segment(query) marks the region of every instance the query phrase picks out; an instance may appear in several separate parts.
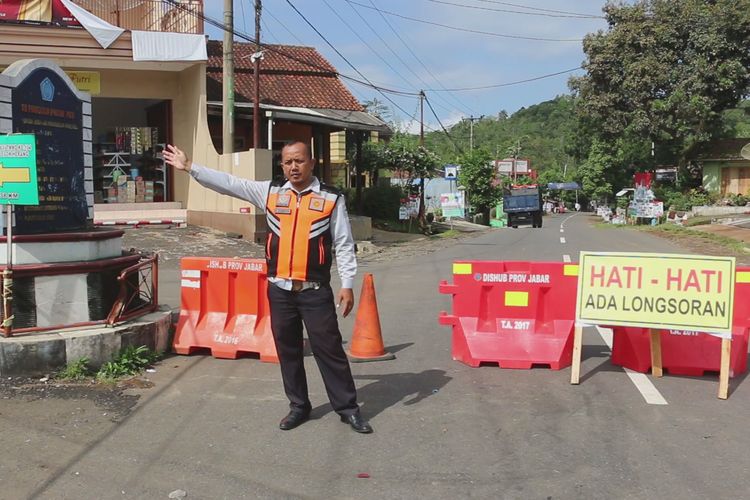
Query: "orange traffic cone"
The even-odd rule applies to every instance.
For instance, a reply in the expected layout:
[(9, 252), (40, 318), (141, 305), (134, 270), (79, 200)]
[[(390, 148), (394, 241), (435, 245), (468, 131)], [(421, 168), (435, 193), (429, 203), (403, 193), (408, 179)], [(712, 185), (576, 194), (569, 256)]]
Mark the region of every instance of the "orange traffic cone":
[(354, 330), (350, 347), (347, 353), (351, 362), (360, 362), (377, 361), (394, 359), (395, 355), (386, 351), (382, 339), (380, 322), (372, 274), (366, 273), (364, 278), (360, 300), (355, 321)]

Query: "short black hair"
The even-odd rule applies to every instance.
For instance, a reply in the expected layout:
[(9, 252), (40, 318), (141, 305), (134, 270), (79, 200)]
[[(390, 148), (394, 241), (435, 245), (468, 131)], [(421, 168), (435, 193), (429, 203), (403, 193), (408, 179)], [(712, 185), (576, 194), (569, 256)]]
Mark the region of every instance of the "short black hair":
[(294, 139), (295, 140), (291, 140), (285, 141), (282, 147), (282, 150), (288, 147), (298, 144), (305, 146), (307, 153), (307, 157), (311, 159), (312, 159), (312, 150), (309, 144), (306, 142), (302, 140)]

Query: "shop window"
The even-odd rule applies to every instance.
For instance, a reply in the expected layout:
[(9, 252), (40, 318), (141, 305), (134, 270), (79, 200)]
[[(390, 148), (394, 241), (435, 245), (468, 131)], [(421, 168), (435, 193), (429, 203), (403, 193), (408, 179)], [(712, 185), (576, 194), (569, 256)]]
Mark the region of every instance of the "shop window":
[(95, 203), (141, 203), (165, 201), (169, 199), (167, 174), (168, 170), (161, 154), (164, 147), (159, 129), (155, 127), (118, 127), (100, 136), (100, 142), (94, 145), (94, 185)]

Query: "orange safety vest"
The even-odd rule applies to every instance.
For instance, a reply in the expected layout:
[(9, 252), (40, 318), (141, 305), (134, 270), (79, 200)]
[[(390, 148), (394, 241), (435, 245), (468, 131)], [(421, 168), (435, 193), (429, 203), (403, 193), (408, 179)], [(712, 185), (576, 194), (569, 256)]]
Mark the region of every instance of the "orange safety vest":
[(330, 270), (332, 262), (332, 240), (331, 221), (334, 209), (341, 191), (321, 183), (319, 194), (309, 190), (299, 195), (293, 189), (283, 188), (283, 182), (273, 182), (270, 186), (266, 204), (266, 217), (268, 228), (266, 247), (266, 258), (269, 277), (328, 283), (330, 279)]

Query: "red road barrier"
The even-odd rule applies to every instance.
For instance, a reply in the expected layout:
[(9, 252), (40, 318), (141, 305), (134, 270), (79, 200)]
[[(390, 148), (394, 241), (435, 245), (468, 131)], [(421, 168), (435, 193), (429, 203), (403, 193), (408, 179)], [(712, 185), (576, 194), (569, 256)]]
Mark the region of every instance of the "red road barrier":
[[(701, 376), (710, 371), (720, 372), (721, 338), (697, 332), (672, 330), (660, 330), (662, 365), (664, 370), (673, 375)], [(614, 326), (613, 333), (612, 363), (642, 373), (648, 372), (651, 368), (650, 333), (649, 329), (641, 328)], [(748, 329), (744, 329), (744, 333), (736, 333), (737, 328), (733, 328), (730, 364), (730, 378), (743, 373), (747, 370)]]
[(522, 262), (462, 261), (453, 264), (454, 283), (440, 282), (440, 293), (453, 294), (453, 314), (442, 312), (439, 319), (440, 324), (453, 326), (452, 339), (452, 358), (476, 368), (483, 362), (497, 362), (500, 367), (528, 369), (535, 365), (549, 365), (551, 369), (558, 370), (571, 364), (578, 268), (576, 264)]
[[(672, 375), (701, 376), (708, 371), (720, 372), (721, 346), (721, 338), (697, 332), (670, 330), (659, 330), (661, 341), (662, 365)], [(747, 370), (748, 342), (750, 338), (750, 267), (736, 268), (731, 354), (730, 363), (730, 378), (743, 373)], [(642, 328), (614, 326), (613, 333), (612, 363), (644, 374), (651, 369), (650, 342), (649, 330)]]
[(246, 259), (190, 257), (181, 259), (181, 310), (173, 344), (174, 351), (180, 354), (188, 354), (200, 348), (210, 348), (213, 357), (235, 359), (243, 352), (259, 353), (261, 361), (278, 362), (270, 324), (265, 261), (258, 259)]

